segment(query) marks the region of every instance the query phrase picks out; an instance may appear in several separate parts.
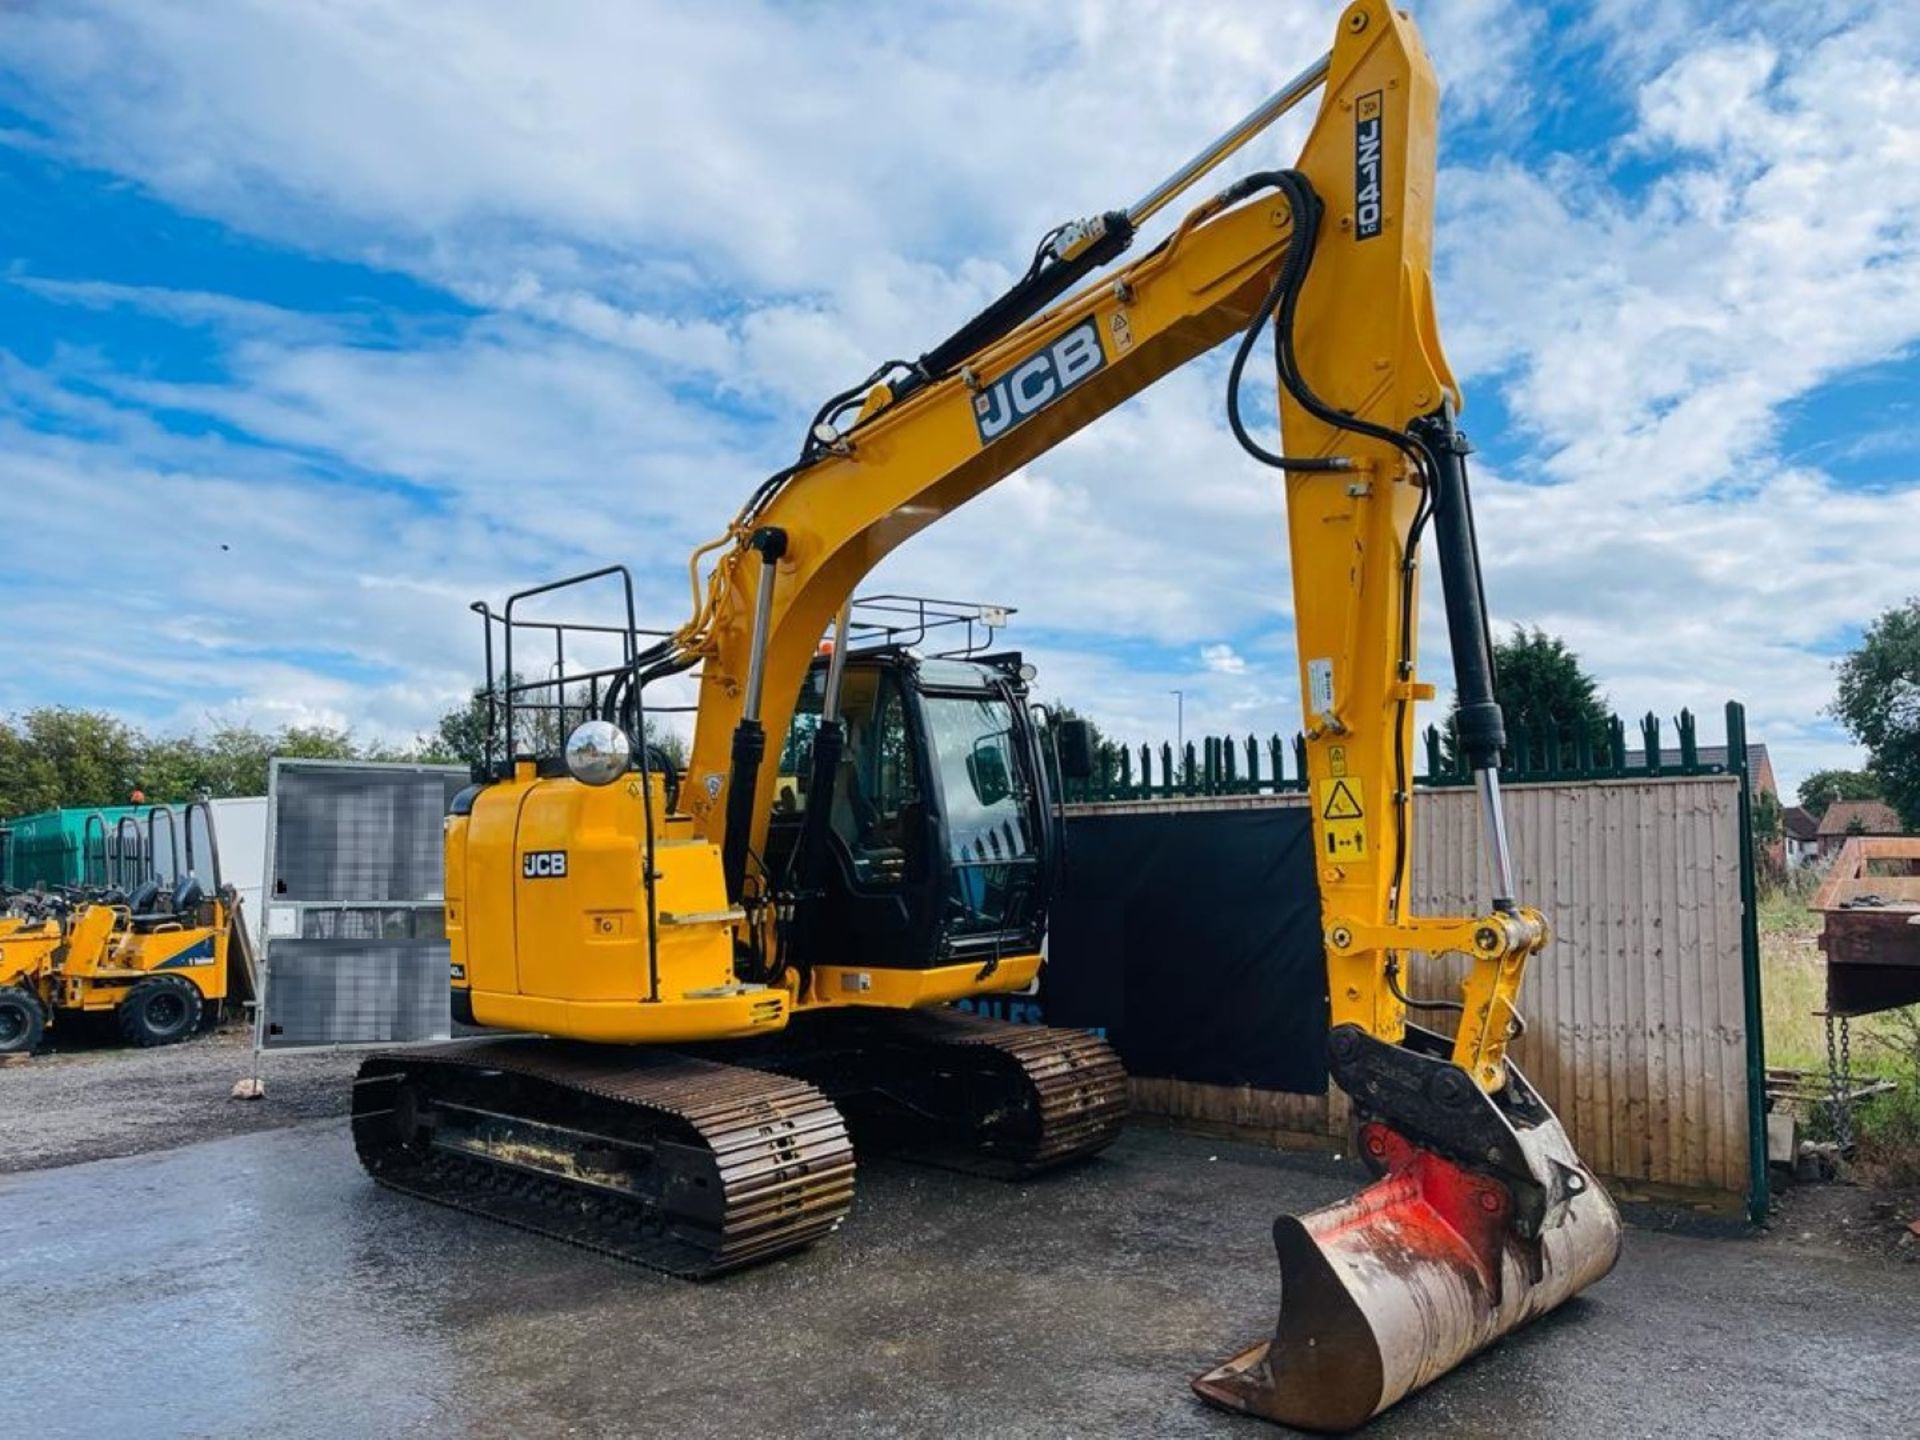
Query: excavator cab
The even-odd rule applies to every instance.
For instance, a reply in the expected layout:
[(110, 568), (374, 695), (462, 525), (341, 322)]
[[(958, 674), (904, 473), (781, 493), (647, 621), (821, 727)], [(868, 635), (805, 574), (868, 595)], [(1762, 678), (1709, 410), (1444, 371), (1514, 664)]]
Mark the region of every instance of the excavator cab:
[[(830, 644), (808, 671), (781, 749), (766, 851), (770, 871), (784, 875), (806, 854), (812, 870), (801, 901), (816, 932), (858, 952), (866, 969), (918, 969), (971, 963), (989, 968), (1005, 955), (1037, 955), (1062, 850), (1057, 776), (1048, 732), (1036, 721), (1027, 690), (1032, 671), (1016, 652), (983, 653), (978, 647), (925, 656), (889, 620), (858, 622), (850, 634), (881, 632), (851, 652), (836, 673)], [(816, 776), (815, 747), (833, 685), (842, 740), (832, 767)], [(946, 623), (1006, 612), (978, 606), (945, 605)], [(824, 805), (825, 822), (817, 814), (809, 837), (808, 813)], [(855, 602), (854, 616), (875, 613), (867, 603)]]

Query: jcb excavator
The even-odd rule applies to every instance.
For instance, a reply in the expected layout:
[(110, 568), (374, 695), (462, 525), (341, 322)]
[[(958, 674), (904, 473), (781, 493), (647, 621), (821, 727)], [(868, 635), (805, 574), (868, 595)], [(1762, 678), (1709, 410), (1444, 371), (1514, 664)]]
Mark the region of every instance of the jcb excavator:
[[(447, 829), (447, 916), (457, 1017), (555, 1038), (469, 1040), (369, 1059), (356, 1086), (354, 1130), (364, 1164), (384, 1183), (689, 1275), (710, 1274), (796, 1248), (830, 1231), (850, 1204), (853, 1162), (841, 1116), (885, 1119), (1018, 1173), (1098, 1149), (1118, 1126), (1124, 1076), (1092, 1037), (961, 1017), (942, 1002), (1020, 987), (1033, 978), (1058, 842), (1043, 751), (1013, 658), (931, 659), (903, 645), (851, 654), (849, 596), (888, 551), (1181, 365), (1238, 335), (1226, 400), (1231, 430), (1247, 453), (1283, 472), (1331, 1013), (1330, 1060), (1379, 1180), (1350, 1201), (1275, 1223), (1283, 1302), (1275, 1334), (1194, 1381), (1206, 1401), (1312, 1429), (1349, 1429), (1607, 1273), (1619, 1250), (1617, 1211), (1507, 1053), (1525, 965), (1549, 941), (1545, 919), (1516, 900), (1496, 772), (1502, 746), (1455, 383), (1441, 350), (1429, 278), (1439, 91), (1411, 20), (1379, 0), (1355, 0), (1340, 17), (1333, 50), (1133, 206), (1057, 227), (1009, 292), (917, 360), (890, 362), (819, 408), (795, 460), (760, 483), (727, 531), (693, 556), (693, 619), (654, 640), (635, 631), (630, 578), (617, 661), (578, 675), (591, 714), (554, 757), (521, 750), (514, 648), (538, 591), (484, 621), (505, 635), (506, 752), (457, 803)], [(1430, 529), (1440, 562), (1464, 746), (1482, 798), (1494, 897), (1483, 915), (1430, 918), (1409, 913), (1412, 712), (1435, 692), (1414, 669), (1420, 545)], [(1200, 203), (1151, 252), (1089, 284), (1151, 217), (1315, 89), (1325, 96), (1296, 167), (1248, 174)], [(697, 722), (684, 777), (645, 743), (648, 685), (699, 666)], [(1426, 953), (1471, 956), (1451, 1038), (1409, 1023), (1408, 970)], [(1272, 341), (1283, 451), (1260, 443), (1240, 411), (1241, 377), (1257, 345)], [(791, 774), (765, 762), (767, 734), (786, 737)]]

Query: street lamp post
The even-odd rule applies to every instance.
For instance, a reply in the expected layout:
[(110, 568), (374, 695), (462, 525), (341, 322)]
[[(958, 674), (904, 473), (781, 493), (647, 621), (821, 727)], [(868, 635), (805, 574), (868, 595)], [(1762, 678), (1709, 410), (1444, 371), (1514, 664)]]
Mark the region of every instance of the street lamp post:
[(1169, 692), (1176, 697), (1176, 753), (1179, 758), (1179, 763), (1184, 767), (1184, 692), (1179, 689), (1174, 689)]

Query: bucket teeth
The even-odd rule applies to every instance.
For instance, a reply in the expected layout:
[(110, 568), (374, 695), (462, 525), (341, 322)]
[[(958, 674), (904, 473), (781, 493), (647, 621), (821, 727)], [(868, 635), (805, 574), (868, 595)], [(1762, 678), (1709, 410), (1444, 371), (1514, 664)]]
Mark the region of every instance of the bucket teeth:
[[(1537, 1240), (1521, 1239), (1511, 1225), (1511, 1197), (1500, 1182), (1420, 1148), (1376, 1122), (1363, 1131), (1363, 1144), (1387, 1170), (1382, 1179), (1350, 1198), (1300, 1217), (1282, 1216), (1274, 1225), (1283, 1299), (1274, 1337), (1241, 1352), (1193, 1382), (1195, 1391), (1211, 1404), (1313, 1431), (1348, 1431), (1457, 1366), (1463, 1360), (1605, 1276), (1618, 1257), (1619, 1215), (1603, 1189), (1588, 1175), (1556, 1225)], [(1527, 1137), (1547, 1153), (1570, 1160), (1573, 1155), (1556, 1120)]]

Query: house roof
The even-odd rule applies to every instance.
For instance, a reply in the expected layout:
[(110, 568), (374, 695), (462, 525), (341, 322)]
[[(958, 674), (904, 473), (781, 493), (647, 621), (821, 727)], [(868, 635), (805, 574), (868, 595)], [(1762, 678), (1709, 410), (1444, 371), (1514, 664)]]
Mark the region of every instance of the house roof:
[(1818, 822), (1814, 816), (1803, 807), (1795, 805), (1786, 808), (1783, 816), (1786, 833), (1796, 840), (1811, 840), (1818, 834)]
[(1843, 837), (1850, 834), (1879, 835), (1898, 835), (1906, 833), (1898, 815), (1886, 802), (1876, 800), (1837, 801), (1830, 805), (1820, 820), (1817, 833), (1821, 837)]
[[(1748, 767), (1752, 788), (1756, 792), (1777, 793), (1766, 744), (1755, 742), (1746, 746)], [(1700, 745), (1696, 747), (1697, 760), (1700, 765), (1725, 767), (1729, 766), (1729, 748), (1723, 745)], [(1676, 739), (1663, 739), (1660, 752), (1663, 766), (1678, 766), (1680, 762), (1680, 749)], [(1645, 767), (1645, 750), (1637, 748), (1626, 750), (1624, 757), (1626, 768), (1631, 771)]]

